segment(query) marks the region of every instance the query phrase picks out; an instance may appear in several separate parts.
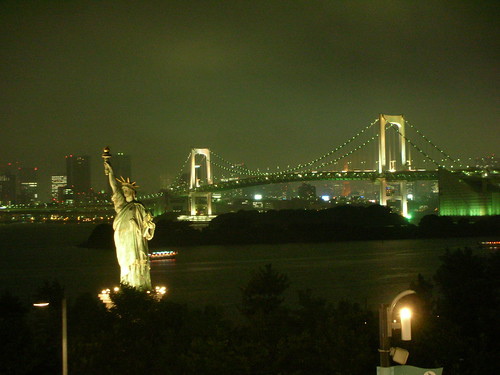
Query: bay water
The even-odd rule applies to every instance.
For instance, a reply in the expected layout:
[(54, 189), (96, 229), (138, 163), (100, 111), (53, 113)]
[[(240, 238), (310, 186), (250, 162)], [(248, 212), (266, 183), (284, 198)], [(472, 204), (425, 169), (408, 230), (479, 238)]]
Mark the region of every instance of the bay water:
[[(240, 288), (246, 284), (253, 273), (267, 264), (288, 276), (291, 285), (286, 296), (289, 304), (296, 304), (298, 290), (311, 289), (314, 295), (335, 303), (342, 299), (359, 303), (375, 310), (379, 303), (389, 303), (395, 295), (409, 287), (410, 282), (416, 279), (419, 273), (430, 279), (440, 265), (440, 256), (444, 254), (446, 248), (453, 249), (471, 247), (476, 254), (487, 252), (478, 247), (479, 238), (449, 238), (378, 241), (355, 241), (320, 243), (241, 245), (173, 247), (168, 249), (178, 251), (177, 259), (153, 261), (151, 272), (153, 285), (168, 287), (167, 299), (198, 306), (217, 305), (229, 310), (236, 310), (241, 298)], [(66, 294), (70, 299), (86, 292), (97, 295), (102, 289), (115, 287), (119, 281), (119, 267), (113, 250), (93, 249), (82, 248), (77, 245), (87, 239), (94, 228), (93, 224), (9, 224), (0, 226), (0, 290), (6, 289), (25, 300), (30, 300), (37, 289), (46, 281), (56, 280), (65, 287)]]

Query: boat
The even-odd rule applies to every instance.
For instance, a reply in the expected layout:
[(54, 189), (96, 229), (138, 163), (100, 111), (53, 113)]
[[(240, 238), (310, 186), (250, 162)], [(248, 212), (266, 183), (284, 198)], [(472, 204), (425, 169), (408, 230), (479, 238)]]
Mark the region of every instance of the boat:
[(487, 249), (492, 250), (496, 250), (500, 249), (500, 241), (483, 241), (479, 243), (481, 247)]
[(150, 260), (158, 260), (175, 259), (175, 258), (178, 253), (177, 251), (171, 250), (166, 250), (162, 251), (153, 251), (149, 254)]

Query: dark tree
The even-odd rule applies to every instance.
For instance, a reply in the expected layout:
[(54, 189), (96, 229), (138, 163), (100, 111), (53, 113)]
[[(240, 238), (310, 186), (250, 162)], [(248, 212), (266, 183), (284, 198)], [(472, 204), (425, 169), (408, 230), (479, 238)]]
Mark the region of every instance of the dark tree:
[[(33, 349), (32, 335), (26, 318), (28, 310), (17, 297), (14, 297), (10, 292), (5, 291), (0, 298), (0, 374), (24, 374), (28, 373), (32, 365), (32, 359), (34, 354)], [(21, 358), (25, 359), (22, 361), (18, 360)]]
[(249, 316), (261, 313), (268, 314), (278, 309), (284, 300), (283, 293), (288, 289), (289, 285), (288, 277), (274, 269), (271, 264), (267, 265), (259, 269), (252, 277), (246, 286), (241, 289), (242, 293), (242, 303), (241, 310), (244, 315)]
[(417, 308), (416, 323), (414, 327), (414, 340), (409, 345), (412, 361), (421, 367), (444, 367), (447, 372), (458, 375), (492, 374), (498, 372), (497, 360), (500, 356), (500, 350), (497, 342), (500, 329), (498, 322), (498, 314), (500, 307), (500, 253), (496, 252), (483, 256), (473, 254), (472, 250), (467, 248), (463, 250), (447, 251), (441, 258), (442, 262), (435, 275), (435, 295), (431, 297), (433, 287), (421, 277), (414, 285), (422, 296)]

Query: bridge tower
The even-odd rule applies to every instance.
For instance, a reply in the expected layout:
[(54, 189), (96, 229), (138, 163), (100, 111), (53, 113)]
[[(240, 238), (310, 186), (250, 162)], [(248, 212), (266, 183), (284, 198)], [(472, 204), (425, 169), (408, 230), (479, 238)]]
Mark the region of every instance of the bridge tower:
[[(202, 205), (206, 207), (203, 216), (212, 216), (212, 192), (197, 192), (192, 190), (204, 184), (213, 184), (213, 180), (211, 166), (210, 150), (207, 148), (193, 148), (191, 152), (189, 195), (189, 207), (190, 215), (193, 216), (199, 215), (200, 200), (206, 201), (206, 203)], [(199, 165), (197, 162), (198, 158)]]
[[(379, 121), (379, 128), (378, 171), (379, 173), (400, 171), (408, 169), (409, 164), (406, 158), (405, 125), (405, 120), (403, 115), (392, 115), (380, 114)], [(408, 212), (407, 195), (407, 181), (392, 182), (391, 185), (399, 184), (399, 191), (398, 195), (392, 195), (392, 191), (388, 189), (386, 178), (379, 178), (380, 186), (380, 192), (379, 196), (381, 205), (387, 205), (388, 200), (401, 200), (401, 212), (403, 216), (407, 216)], [(398, 157), (391, 156), (392, 153), (389, 153), (389, 161), (388, 158), (387, 141), (386, 130), (388, 126), (396, 126), (398, 130), (397, 145), (398, 143)]]

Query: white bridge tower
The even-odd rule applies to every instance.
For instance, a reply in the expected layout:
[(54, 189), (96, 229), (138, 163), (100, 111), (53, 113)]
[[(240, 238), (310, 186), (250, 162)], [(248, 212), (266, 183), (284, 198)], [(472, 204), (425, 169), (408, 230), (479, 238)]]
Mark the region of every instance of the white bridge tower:
[(191, 216), (212, 216), (212, 192), (198, 192), (192, 190), (206, 184), (210, 185), (213, 184), (213, 180), (211, 166), (210, 150), (207, 148), (193, 148), (191, 152), (189, 195), (189, 210)]
[[(381, 174), (385, 172), (391, 172), (409, 170), (410, 163), (406, 159), (405, 119), (403, 115), (392, 115), (380, 114), (379, 121), (379, 141), (378, 172)], [(380, 186), (380, 205), (386, 205), (389, 200), (401, 200), (401, 214), (406, 217), (408, 213), (407, 194), (407, 181), (391, 182), (391, 185), (399, 185), (399, 191), (395, 193), (392, 189), (388, 189), (386, 178), (379, 178)], [(398, 157), (393, 157), (388, 151), (386, 146), (387, 142), (386, 132), (387, 127), (397, 126)]]

